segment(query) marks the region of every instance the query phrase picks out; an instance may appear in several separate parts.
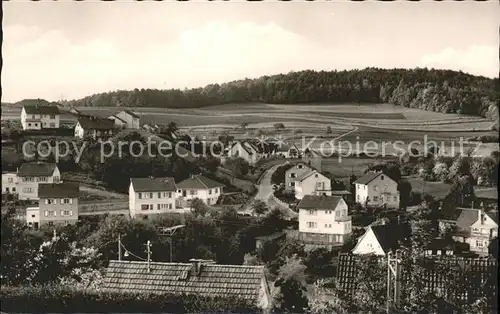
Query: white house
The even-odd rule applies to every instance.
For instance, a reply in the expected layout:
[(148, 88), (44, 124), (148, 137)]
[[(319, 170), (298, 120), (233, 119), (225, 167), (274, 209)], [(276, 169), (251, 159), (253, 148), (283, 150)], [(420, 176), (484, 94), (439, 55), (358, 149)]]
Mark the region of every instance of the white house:
[(285, 173), (285, 188), (290, 190), (294, 190), (295, 188), (295, 183), (299, 177), (300, 177), (304, 174), (313, 171), (313, 168), (302, 162), (299, 162), (288, 169)]
[(355, 188), (356, 202), (364, 205), (373, 206), (386, 206), (389, 208), (399, 208), (399, 198), (398, 183), (382, 172), (369, 172), (359, 178), (354, 182)]
[(311, 170), (300, 175), (295, 182), (294, 191), (295, 189), (295, 197), (298, 199), (302, 199), (306, 195), (325, 195), (332, 196), (331, 185), (331, 180), (327, 177), (316, 170)]
[(52, 129), (59, 128), (60, 120), (60, 113), (58, 107), (53, 105), (36, 105), (32, 106), (23, 106), (21, 113), (21, 123), (24, 130), (31, 130)]
[(148, 217), (146, 215), (166, 213), (175, 211), (176, 207), (176, 186), (174, 178), (168, 177), (162, 178), (131, 178), (129, 189), (129, 205), (130, 215), (132, 218), (139, 216)]
[(277, 154), (282, 156), (288, 159), (299, 158), (301, 154), (300, 153), (300, 149), (294, 144), (290, 145), (286, 144), (278, 144), (277, 147)]
[(312, 149), (306, 148), (301, 157), (303, 162), (304, 162), (310, 166), (320, 171), (321, 171), (322, 167), (322, 157), (320, 153)]
[(341, 245), (346, 241), (352, 232), (351, 218), (348, 214), (348, 207), (346, 203), (341, 197), (310, 195), (305, 195), (298, 205), (299, 213), (299, 239), (307, 243), (328, 244), (336, 244)]
[(235, 141), (232, 145), (228, 152), (228, 158), (235, 158), (239, 157), (247, 161), (251, 165), (256, 164), (260, 159), (264, 157), (261, 147), (252, 143), (248, 141)]
[(75, 127), (75, 137), (80, 138), (90, 138), (94, 139), (110, 137), (115, 133), (115, 124), (114, 120), (100, 118), (96, 117), (84, 116), (80, 116), (77, 123)]
[(129, 129), (140, 129), (140, 117), (136, 114), (133, 112), (129, 110), (124, 110), (114, 115), (124, 121), (126, 123), (125, 127)]
[(25, 163), (21, 165), (17, 172), (18, 182), (18, 198), (21, 200), (38, 200), (38, 189), (39, 183), (60, 183), (60, 171), (55, 163), (48, 163), (37, 162), (33, 163)]
[(189, 178), (178, 183), (177, 186), (177, 193), (178, 203), (179, 207), (188, 207), (191, 200), (195, 198), (202, 200), (205, 204), (210, 205), (215, 205), (218, 199), (222, 193), (224, 185), (221, 183), (217, 182), (202, 175), (194, 175)]
[(17, 195), (18, 193), (18, 178), (15, 172), (6, 172), (2, 174), (2, 194), (10, 194)]
[(119, 117), (115, 115), (112, 115), (108, 117), (108, 119), (113, 120), (116, 128), (126, 128), (127, 124), (127, 122)]
[(39, 211), (40, 213), (39, 207), (27, 207), (26, 210), (26, 221), (27, 225), (31, 228), (38, 229), (40, 225), (40, 216)]
[(400, 241), (403, 241), (409, 237), (410, 231), (407, 224), (387, 224), (383, 225), (368, 226), (364, 234), (359, 238), (357, 243), (352, 252), (353, 254), (360, 255), (366, 255), (371, 254), (379, 256), (385, 256), (387, 253), (400, 247)]
[(482, 209), (466, 208), (457, 208), (458, 219), (453, 217), (440, 220), (440, 227), (443, 228), (443, 225), (453, 225), (457, 228), (454, 230), (453, 237), (456, 241), (469, 244), (470, 251), (482, 255), (488, 255), (488, 247), (491, 241), (498, 236), (498, 211), (494, 210), (486, 212)]

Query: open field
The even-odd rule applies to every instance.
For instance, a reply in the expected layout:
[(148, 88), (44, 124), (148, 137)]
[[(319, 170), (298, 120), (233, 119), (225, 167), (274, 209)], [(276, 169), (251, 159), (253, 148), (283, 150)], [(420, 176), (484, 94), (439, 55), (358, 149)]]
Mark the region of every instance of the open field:
[[(491, 131), (492, 121), (480, 117), (432, 112), (386, 104), (305, 104), (285, 105), (263, 104), (227, 104), (193, 109), (144, 108), (128, 108), (141, 115), (143, 123), (165, 124), (175, 121), (182, 130), (200, 138), (211, 139), (217, 138), (224, 131), (237, 138), (252, 137), (262, 132), (267, 136), (279, 136), (288, 141), (301, 142), (301, 136), (318, 136), (322, 137), (318, 143), (314, 143), (309, 147), (318, 149), (322, 141), (336, 139), (342, 135), (342, 141), (349, 141), (352, 145), (361, 144), (360, 150), (375, 150), (382, 152), (382, 147), (368, 149), (363, 145), (368, 141), (405, 141), (403, 146), (406, 151), (410, 141), (421, 141), (412, 145), (417, 149), (424, 147), (424, 141), (435, 141), (443, 150), (452, 154), (459, 151), (458, 145), (461, 137), (465, 139), (473, 136), (494, 135), (498, 132)], [(85, 107), (79, 108), (83, 113), (106, 117), (126, 108), (112, 107), (99, 108)], [(2, 107), (2, 119), (19, 118), (20, 108)], [(498, 143), (481, 146), (475, 153), (479, 155), (487, 155), (493, 150), (499, 150)], [(284, 123), (285, 130), (275, 131), (274, 123)], [(398, 152), (398, 148), (388, 147), (385, 153), (391, 155)], [(327, 135), (325, 129), (329, 126), (332, 131)], [(464, 144), (474, 149), (475, 144)], [(240, 128), (243, 123), (247, 124), (245, 129)], [(455, 150), (451, 149), (454, 144)]]

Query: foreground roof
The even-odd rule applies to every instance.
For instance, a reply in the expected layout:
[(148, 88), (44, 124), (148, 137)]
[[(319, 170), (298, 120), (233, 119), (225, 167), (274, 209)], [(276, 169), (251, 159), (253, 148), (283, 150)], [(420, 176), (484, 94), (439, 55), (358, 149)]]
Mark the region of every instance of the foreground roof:
[(196, 263), (169, 263), (151, 262), (149, 273), (146, 262), (124, 261), (112, 260), (107, 269), (104, 279), (103, 288), (108, 291), (125, 292), (192, 294), (213, 297), (218, 296), (233, 297), (258, 301), (262, 281), (265, 277), (264, 266), (250, 266), (207, 264), (202, 264), (197, 272)]
[(78, 120), (78, 122), (83, 129), (107, 130), (113, 129), (114, 127), (115, 122), (113, 120), (105, 118), (94, 117), (86, 116), (80, 116)]
[(27, 105), (22, 107), (24, 108), (24, 109), (27, 114), (34, 114), (53, 115), (57, 115), (60, 113), (58, 107), (53, 105)]
[(210, 189), (224, 186), (224, 184), (215, 181), (202, 175), (194, 175), (189, 178), (178, 183), (177, 186), (178, 189)]
[(175, 182), (173, 177), (165, 177), (161, 178), (131, 178), (130, 180), (135, 192), (158, 192), (169, 191), (173, 192), (177, 190)]
[(314, 195), (305, 195), (302, 199), (298, 205), (298, 209), (316, 209), (331, 210), (335, 210), (338, 204), (343, 198), (336, 196), (332, 196), (320, 195), (322, 196)]
[(79, 184), (73, 183), (49, 183), (45, 184), (41, 182), (38, 187), (38, 197), (43, 198), (75, 198), (79, 197)]
[(377, 239), (380, 245), (385, 252), (399, 248), (399, 241), (402, 241), (409, 237), (411, 232), (410, 228), (408, 224), (387, 224), (383, 225), (370, 226), (370, 228), (373, 232)]
[(52, 176), (56, 167), (57, 167), (55, 163), (45, 163), (36, 162), (32, 163), (23, 163), (20, 167), (17, 173), (17, 176), (24, 177), (29, 177)]

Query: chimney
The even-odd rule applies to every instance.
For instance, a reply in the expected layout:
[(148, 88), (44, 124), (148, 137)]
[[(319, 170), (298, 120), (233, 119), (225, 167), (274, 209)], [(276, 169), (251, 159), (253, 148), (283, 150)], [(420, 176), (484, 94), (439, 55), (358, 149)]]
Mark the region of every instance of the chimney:
[(199, 276), (201, 274), (203, 266), (208, 264), (212, 264), (216, 263), (212, 260), (194, 259), (190, 259), (189, 261), (193, 264), (193, 268), (195, 276)]

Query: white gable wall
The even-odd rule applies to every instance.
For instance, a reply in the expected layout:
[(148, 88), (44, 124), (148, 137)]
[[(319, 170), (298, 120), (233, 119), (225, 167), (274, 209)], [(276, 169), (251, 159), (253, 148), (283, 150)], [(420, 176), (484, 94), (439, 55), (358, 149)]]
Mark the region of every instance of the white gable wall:
[(352, 251), (353, 254), (362, 255), (369, 254), (373, 254), (379, 256), (385, 256), (385, 252), (380, 245), (377, 238), (371, 228), (368, 228), (364, 235), (360, 237), (356, 246)]

